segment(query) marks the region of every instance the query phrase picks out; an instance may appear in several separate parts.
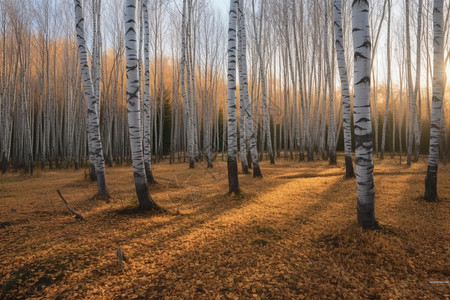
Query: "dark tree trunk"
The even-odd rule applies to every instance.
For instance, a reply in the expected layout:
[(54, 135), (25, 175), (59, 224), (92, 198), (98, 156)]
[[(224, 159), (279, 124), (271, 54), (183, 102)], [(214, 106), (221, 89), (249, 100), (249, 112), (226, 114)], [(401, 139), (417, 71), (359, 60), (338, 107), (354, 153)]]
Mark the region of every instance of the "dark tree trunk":
[[(95, 167), (92, 163), (90, 166), (90, 179), (92, 182), (96, 182), (97, 180), (97, 173), (95, 171)], [(52, 168), (51, 166), (50, 169)]]
[(355, 177), (354, 172), (352, 160), (352, 157), (350, 156), (345, 156), (346, 174), (346, 178), (351, 178)]
[(135, 183), (136, 191), (139, 203), (139, 207), (141, 211), (148, 211), (152, 210), (156, 211), (160, 211), (161, 209), (153, 200), (150, 195), (148, 190), (148, 186), (145, 182), (143, 183), (139, 183), (135, 181)]
[(156, 180), (154, 178), (148, 162), (144, 162), (145, 174), (146, 174), (147, 182), (147, 183), (152, 184), (157, 184)]
[(437, 199), (437, 165), (436, 167), (432, 167), (428, 166), (427, 171), (427, 173), (425, 181), (425, 200), (431, 202), (436, 201)]
[(232, 193), (237, 194), (239, 193), (239, 188), (238, 175), (237, 160), (230, 157), (228, 157), (227, 160), (228, 173), (229, 185), (229, 195), (234, 194)]
[(337, 163), (336, 152), (332, 150), (330, 152), (330, 164), (335, 165)]
[(250, 174), (249, 171), (247, 164), (245, 162), (241, 162), (242, 168), (243, 175), (244, 174)]
[(254, 164), (253, 167), (253, 177), (262, 178), (263, 176), (260, 169), (259, 164)]
[(109, 193), (107, 189), (106, 182), (106, 177), (104, 172), (97, 172), (96, 177), (98, 185), (98, 197), (107, 201), (108, 201), (109, 197)]
[(379, 228), (379, 225), (375, 218), (374, 213), (375, 211), (374, 206), (374, 202), (370, 203), (363, 203), (359, 200), (357, 203), (357, 214), (358, 224), (365, 229), (373, 230)]

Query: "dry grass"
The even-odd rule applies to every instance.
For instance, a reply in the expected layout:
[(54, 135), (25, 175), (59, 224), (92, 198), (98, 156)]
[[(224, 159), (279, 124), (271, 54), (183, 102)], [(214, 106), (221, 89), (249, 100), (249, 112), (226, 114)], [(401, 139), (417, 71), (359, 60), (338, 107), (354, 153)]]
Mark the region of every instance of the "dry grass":
[[(112, 198), (110, 204), (91, 199), (97, 186), (85, 179), (84, 171), (63, 170), (39, 172), (32, 176), (12, 174), (0, 176), (0, 298), (31, 298), (145, 299), (152, 298), (233, 299), (252, 298), (283, 299), (346, 298), (353, 299), (438, 298), (449, 299), (450, 284), (433, 284), (429, 281), (450, 281), (450, 221), (450, 168), (440, 165), (438, 180), (439, 203), (428, 203), (422, 200), (426, 163), (425, 159), (409, 168), (389, 159), (375, 162), (376, 214), (383, 230), (366, 232), (356, 226), (356, 181), (344, 179), (343, 159), (339, 158), (340, 164), (331, 167), (325, 162), (296, 162), (280, 160), (273, 166), (262, 162), (263, 179), (254, 179), (249, 175), (240, 175), (241, 197), (226, 196), (227, 188), (226, 163), (218, 161), (211, 171), (200, 163), (195, 170), (189, 170), (186, 164), (154, 164), (154, 174), (159, 185), (149, 187), (154, 200), (170, 212), (162, 215), (136, 214), (131, 208), (137, 205), (131, 167), (107, 169), (107, 179)], [(70, 215), (56, 193), (59, 188), (71, 206), (83, 214), (85, 221), (77, 221)], [(116, 249), (121, 246), (128, 260), (122, 273), (117, 266)]]

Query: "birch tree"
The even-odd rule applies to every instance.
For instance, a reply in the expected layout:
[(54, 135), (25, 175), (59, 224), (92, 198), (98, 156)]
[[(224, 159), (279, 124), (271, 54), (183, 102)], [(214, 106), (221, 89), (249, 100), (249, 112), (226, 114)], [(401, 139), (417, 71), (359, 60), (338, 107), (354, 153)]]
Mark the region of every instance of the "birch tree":
[(359, 225), (366, 229), (372, 229), (378, 227), (378, 223), (375, 219), (373, 168), (373, 145), (370, 106), (370, 78), (371, 50), (369, 20), (369, 4), (368, 0), (355, 0), (352, 5), (352, 30), (354, 49), (354, 118), (356, 178), (357, 192), (357, 217)]
[[(265, 3), (264, 0), (261, 4), (261, 10), (259, 19), (260, 21), (260, 26), (258, 31), (256, 25), (255, 1), (256, 0), (252, 0), (253, 17), (253, 21), (255, 37), (256, 51), (258, 56), (259, 64), (259, 71), (262, 94), (263, 118), (263, 132), (265, 133), (265, 137), (267, 141), (267, 146), (269, 154), (270, 162), (272, 164), (274, 164), (274, 159), (270, 126), (270, 119), (268, 106), (267, 99), (267, 86), (265, 70), (265, 61), (263, 58), (261, 43), (262, 35), (262, 29), (264, 10)], [(262, 137), (262, 141), (265, 139)], [(260, 151), (263, 152), (263, 149)]]
[(82, 74), (84, 81), (84, 87), (88, 112), (89, 134), (89, 138), (91, 141), (91, 147), (89, 150), (94, 159), (95, 165), (95, 170), (97, 178), (98, 191), (98, 195), (107, 199), (109, 195), (106, 182), (105, 167), (103, 154), (102, 143), (100, 135), (98, 102), (95, 101), (95, 93), (91, 78), (91, 72), (89, 68), (86, 44), (84, 23), (83, 10), (83, 5), (81, 0), (75, 0), (75, 21), (77, 33), (78, 49), (78, 53)]
[(334, 20), (336, 52), (337, 56), (338, 66), (341, 84), (342, 110), (343, 121), (344, 139), (346, 173), (346, 177), (349, 178), (354, 177), (353, 165), (352, 160), (352, 155), (351, 122), (350, 96), (347, 72), (347, 66), (345, 58), (345, 55), (342, 26), (342, 0), (334, 0)]
[(144, 165), (147, 181), (149, 183), (156, 183), (152, 173), (151, 166), (151, 156), (152, 158), (151, 149), (152, 144), (151, 141), (151, 120), (150, 87), (150, 65), (149, 46), (150, 34), (148, 18), (148, 0), (142, 0), (142, 6), (144, 18), (144, 74), (145, 78), (144, 89), (144, 120), (143, 124), (144, 128)]
[(227, 102), (228, 112), (227, 116), (228, 134), (228, 145), (227, 162), (228, 170), (229, 194), (235, 193), (239, 193), (238, 169), (237, 166), (237, 129), (236, 96), (236, 61), (237, 57), (236, 50), (236, 43), (237, 37), (236, 33), (237, 21), (238, 0), (230, 0), (229, 20), (228, 39), (228, 51), (227, 58), (228, 56), (227, 93)]
[(253, 165), (253, 177), (257, 177), (262, 178), (262, 174), (260, 169), (257, 150), (257, 144), (252, 122), (252, 110), (249, 99), (247, 66), (247, 59), (246, 55), (247, 49), (247, 45), (245, 21), (244, 8), (244, 0), (239, 0), (239, 44), (238, 52), (239, 58), (239, 72), (240, 94), (240, 101), (242, 109), (239, 113), (244, 116), (245, 125), (244, 127), (246, 132), (245, 135), (249, 142), (249, 148)]
[[(387, 54), (386, 53), (387, 65), (386, 93), (385, 108), (385, 112), (383, 121), (382, 134), (381, 149), (380, 158), (382, 159), (384, 158), (385, 146), (386, 134), (387, 122), (389, 110), (389, 105), (391, 93), (391, 45), (391, 0), (387, 0), (388, 11), (387, 28), (386, 48)], [(395, 120), (394, 118), (393, 125), (393, 133), (395, 137)], [(393, 140), (393, 149), (395, 145), (395, 138)], [(395, 117), (394, 111), (393, 113), (394, 117)]]
[(138, 70), (137, 38), (136, 27), (136, 11), (137, 5), (136, 0), (125, 0), (125, 34), (127, 86), (126, 95), (127, 93), (127, 100), (128, 122), (130, 143), (134, 177), (136, 191), (139, 203), (139, 208), (146, 211), (151, 210), (160, 210), (159, 206), (153, 201), (149, 193), (148, 188), (145, 171), (141, 136), (140, 107), (140, 86)]
[(442, 26), (443, 22), (443, 0), (434, 0), (433, 9), (433, 54), (433, 91), (432, 104), (431, 121), (430, 136), (429, 155), (426, 179), (425, 180), (425, 199), (428, 201), (435, 201), (437, 198), (437, 175), (439, 155), (440, 141), (441, 114), (443, 91), (442, 92), (445, 65), (444, 64), (444, 47), (443, 30)]

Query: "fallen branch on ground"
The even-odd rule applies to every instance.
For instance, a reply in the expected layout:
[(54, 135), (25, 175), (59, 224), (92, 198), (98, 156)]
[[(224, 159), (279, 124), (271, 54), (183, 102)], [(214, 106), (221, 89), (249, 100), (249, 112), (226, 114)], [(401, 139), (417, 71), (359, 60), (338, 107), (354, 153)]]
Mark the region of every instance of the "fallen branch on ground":
[(69, 206), (67, 202), (64, 198), (59, 190), (57, 190), (58, 195), (59, 195), (67, 208), (72, 214), (74, 214), (76, 219), (79, 220), (84, 220), (84, 217), (79, 213), (74, 210)]
[(127, 260), (121, 247), (117, 249), (118, 266), (120, 271), (123, 271), (123, 264), (124, 260), (126, 262)]

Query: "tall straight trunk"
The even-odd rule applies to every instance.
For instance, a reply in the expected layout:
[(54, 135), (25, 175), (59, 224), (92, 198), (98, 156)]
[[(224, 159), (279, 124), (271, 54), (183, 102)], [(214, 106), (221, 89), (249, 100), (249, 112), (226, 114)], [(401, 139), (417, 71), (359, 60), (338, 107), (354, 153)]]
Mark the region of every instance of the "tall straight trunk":
[(407, 53), (406, 58), (408, 90), (409, 111), (410, 111), (409, 117), (408, 132), (407, 157), (407, 165), (410, 166), (412, 157), (412, 150), (414, 135), (414, 127), (417, 120), (416, 113), (416, 107), (415, 102), (413, 98), (414, 91), (413, 90), (413, 85), (411, 65), (412, 64), (411, 53), (411, 48), (410, 25), (410, 4), (409, 0), (406, 0), (406, 39)]
[(159, 210), (158, 205), (154, 202), (149, 194), (144, 165), (144, 161), (141, 136), (140, 107), (140, 86), (138, 70), (137, 40), (136, 27), (136, 0), (126, 0), (125, 5), (125, 30), (126, 50), (127, 96), (127, 104), (128, 118), (129, 134), (134, 176), (136, 191), (139, 203), (140, 210)]
[(148, 0), (143, 0), (142, 5), (143, 12), (144, 18), (144, 69), (145, 82), (144, 89), (144, 120), (143, 124), (144, 128), (143, 132), (144, 134), (143, 138), (144, 146), (144, 165), (146, 177), (148, 183), (156, 183), (152, 173), (151, 166), (151, 159), (152, 155), (151, 150), (151, 114), (150, 91), (150, 77), (149, 48), (150, 34), (148, 18)]
[[(330, 61), (328, 45), (328, 30), (329, 26), (328, 17), (328, 11), (329, 9), (327, 0), (324, 0), (325, 20), (325, 39), (324, 43), (325, 51), (325, 59), (327, 70), (327, 79), (329, 87), (329, 109), (328, 113), (329, 117), (328, 128), (328, 144), (330, 164), (336, 164), (336, 134), (335, 132), (336, 130), (334, 112), (334, 56), (332, 60), (333, 62), (330, 66)], [(330, 52), (333, 53), (333, 51)]]
[(98, 196), (108, 198), (109, 195), (106, 183), (105, 168), (101, 138), (100, 133), (98, 110), (98, 104), (95, 100), (95, 94), (91, 78), (91, 73), (89, 68), (88, 61), (84, 28), (84, 22), (82, 0), (75, 0), (75, 13), (78, 47), (78, 54), (79, 56), (81, 69), (84, 81), (84, 87), (88, 111), (89, 129), (89, 138), (91, 141), (91, 147), (90, 151), (95, 161), (95, 170), (97, 178), (98, 190)]
[(440, 141), (441, 114), (443, 91), (442, 91), (444, 75), (444, 47), (443, 30), (442, 26), (443, 22), (443, 0), (434, 0), (433, 11), (433, 31), (434, 35), (433, 40), (434, 55), (433, 60), (433, 89), (432, 106), (431, 121), (430, 136), (429, 155), (426, 179), (425, 180), (425, 199), (428, 201), (435, 201), (437, 198), (437, 176), (439, 155)]
[(238, 169), (237, 164), (237, 126), (236, 103), (236, 39), (237, 37), (236, 32), (237, 20), (238, 0), (230, 0), (229, 20), (228, 39), (228, 72), (227, 77), (228, 81), (227, 94), (227, 101), (228, 111), (227, 115), (228, 135), (228, 149), (227, 162), (228, 170), (229, 194), (235, 193), (239, 193)]
[[(387, 0), (388, 2), (388, 8), (387, 31), (386, 47), (387, 53), (387, 82), (386, 93), (385, 112), (383, 122), (382, 135), (381, 148), (380, 159), (384, 159), (385, 146), (386, 134), (387, 123), (389, 110), (389, 104), (391, 92), (391, 53), (390, 49), (391, 37), (391, 0)], [(394, 124), (394, 128), (393, 133), (395, 137), (395, 126)], [(396, 124), (394, 120), (393, 123)], [(393, 145), (394, 148), (394, 142)]]
[[(399, 112), (398, 131), (399, 151), (399, 163), (401, 166), (402, 162), (402, 153), (403, 149), (402, 140), (402, 123), (403, 119), (402, 115), (403, 101), (403, 69), (400, 63), (399, 70), (399, 76), (400, 82), (399, 93), (399, 97), (398, 114)], [(407, 115), (405, 111), (405, 120)]]
[(244, 127), (246, 132), (245, 135), (249, 142), (250, 153), (253, 166), (253, 177), (258, 177), (262, 178), (262, 174), (260, 169), (257, 150), (257, 143), (252, 122), (252, 110), (249, 99), (248, 82), (246, 50), (246, 39), (245, 16), (243, 12), (244, 8), (244, 0), (239, 0), (239, 50), (238, 48), (239, 61), (240, 94), (240, 101), (242, 109), (239, 114), (246, 116), (244, 117), (245, 123)]
[[(420, 146), (420, 128), (419, 123), (421, 122), (420, 117), (418, 120), (416, 113), (417, 109), (416, 106), (418, 96), (419, 98), (419, 104), (421, 103), (420, 96), (420, 85), (421, 63), (421, 38), (422, 32), (421, 34), (422, 22), (422, 0), (419, 0), (418, 5), (418, 13), (417, 18), (418, 26), (417, 33), (416, 70), (416, 79), (413, 96), (412, 102), (413, 106), (412, 105), (412, 110), (414, 125), (415, 149), (414, 158), (414, 162), (418, 161)], [(421, 105), (419, 105), (419, 118), (421, 115), (420, 108), (421, 110)]]
[(375, 219), (373, 166), (373, 149), (372, 132), (370, 108), (370, 76), (371, 54), (369, 19), (369, 3), (365, 0), (355, 0), (352, 5), (352, 30), (354, 50), (354, 119), (356, 168), (357, 200), (357, 217), (359, 225), (366, 229), (372, 229), (378, 227), (378, 223)]
[[(272, 143), (270, 125), (270, 118), (268, 109), (267, 96), (267, 87), (265, 72), (265, 62), (263, 58), (261, 46), (261, 41), (262, 37), (261, 30), (263, 19), (264, 10), (263, 12), (264, 3), (262, 4), (260, 22), (261, 21), (259, 35), (256, 29), (256, 24), (255, 7), (254, 0), (252, 0), (253, 15), (253, 19), (255, 34), (256, 49), (259, 61), (259, 67), (260, 79), (262, 91), (262, 101), (264, 118), (263, 121), (263, 130), (265, 133), (265, 137), (267, 140), (267, 146), (271, 165), (274, 164), (274, 159)], [(261, 151), (263, 154), (263, 147)]]
[[(181, 31), (181, 48), (180, 71), (180, 77), (181, 89), (184, 107), (184, 121), (185, 129), (188, 129), (188, 131), (191, 131), (190, 108), (189, 94), (186, 90), (186, 77), (185, 73), (186, 69), (186, 23), (186, 11), (187, 1), (183, 0), (182, 16)], [(195, 161), (193, 156), (192, 147), (193, 141), (190, 135), (188, 133), (187, 138), (187, 147), (190, 155), (189, 167), (194, 169)], [(188, 78), (189, 81), (189, 75)]]
[(351, 109), (350, 96), (347, 72), (347, 66), (345, 58), (345, 54), (342, 25), (342, 0), (334, 0), (334, 23), (336, 40), (335, 40), (338, 65), (341, 84), (342, 112), (343, 120), (344, 142), (345, 156), (346, 174), (346, 178), (354, 177), (354, 173), (352, 159), (352, 149), (351, 126)]

